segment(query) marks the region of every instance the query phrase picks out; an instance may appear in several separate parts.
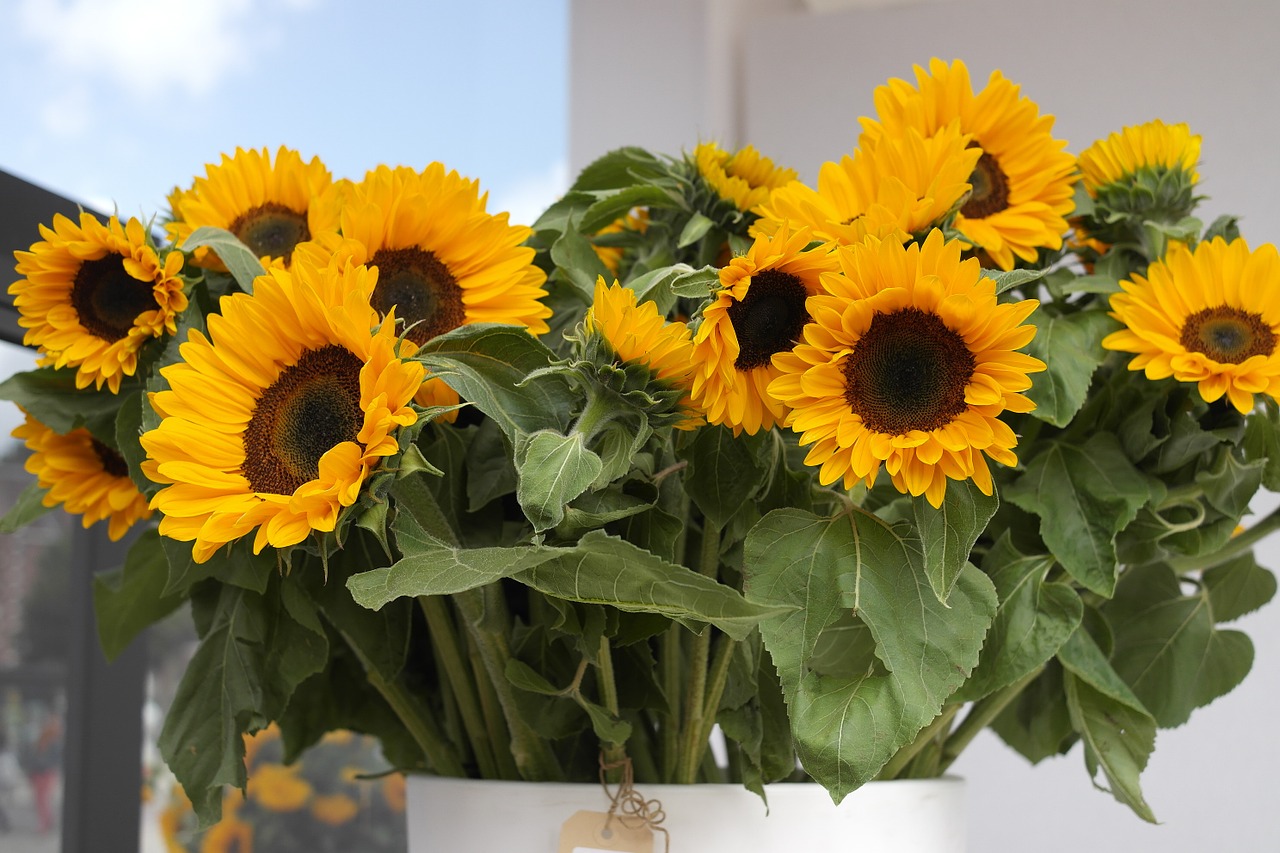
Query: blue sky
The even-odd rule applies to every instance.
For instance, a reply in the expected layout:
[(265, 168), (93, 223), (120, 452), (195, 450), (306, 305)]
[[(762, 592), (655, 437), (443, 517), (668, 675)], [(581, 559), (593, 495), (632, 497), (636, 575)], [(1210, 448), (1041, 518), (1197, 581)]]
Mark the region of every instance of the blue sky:
[[(0, 6), (0, 114), (6, 117), (0, 139), (0, 168), (106, 212), (149, 217), (163, 207), (167, 191), (190, 180), (235, 147), (288, 146), (321, 159), (336, 176), (356, 178), (380, 163), (421, 167), (436, 159), (479, 182), (490, 195), (490, 210), (510, 210), (514, 221), (528, 222), (567, 185), (567, 0), (425, 0), (418, 2), (327, 0), (3, 0)], [(25, 368), (30, 356), (8, 347), (0, 356), (0, 377)], [(14, 420), (3, 403), (0, 436), (6, 436)], [(15, 276), (0, 272), (0, 287)]]

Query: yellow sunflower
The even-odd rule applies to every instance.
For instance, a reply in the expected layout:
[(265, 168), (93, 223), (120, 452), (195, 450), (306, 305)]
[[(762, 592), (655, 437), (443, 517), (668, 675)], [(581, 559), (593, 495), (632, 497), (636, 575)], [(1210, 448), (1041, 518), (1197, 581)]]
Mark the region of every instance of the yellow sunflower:
[[(596, 234), (595, 238), (624, 234), (628, 232), (644, 233), (648, 229), (649, 219), (648, 208), (635, 208), (622, 217), (600, 229)], [(593, 243), (594, 251), (609, 272), (616, 276), (619, 272), (624, 250), (623, 246), (609, 244)]]
[(904, 242), (941, 222), (972, 187), (968, 182), (983, 152), (968, 145), (969, 139), (955, 121), (927, 138), (915, 127), (908, 127), (899, 135), (886, 135), (836, 162), (825, 162), (820, 170), (817, 191), (796, 180), (776, 190), (754, 211), (762, 217), (752, 226), (752, 234), (774, 232), (784, 220), (810, 228), (816, 240), (846, 244), (860, 243), (865, 236), (892, 237)]
[(847, 489), (860, 480), (872, 486), (883, 464), (899, 491), (925, 497), (937, 508), (944, 498), (947, 479), (971, 479), (987, 495), (994, 490), (984, 454), (1005, 465), (1016, 465), (1014, 432), (997, 417), (1004, 411), (1029, 412), (1034, 404), (1021, 393), (1031, 387), (1029, 373), (1046, 369), (1044, 363), (1017, 350), (1032, 341), (1036, 327), (1022, 323), (1039, 304), (1033, 300), (999, 305), (993, 280), (983, 277), (977, 259), (961, 260), (961, 242), (946, 241), (936, 229), (922, 243), (903, 247), (898, 241), (869, 238), (865, 243), (837, 249), (842, 273), (823, 278), (828, 293), (808, 300), (813, 321), (804, 328), (804, 343), (772, 359), (779, 374), (768, 390), (791, 410), (786, 422), (810, 448), (805, 463), (819, 467), (819, 481), (825, 485), (841, 479)]
[(333, 531), (339, 511), (355, 502), (365, 479), (383, 458), (399, 451), (395, 431), (418, 420), (409, 403), (422, 380), (424, 368), (397, 356), (394, 322), (380, 324), (368, 301), (377, 281), (376, 271), (348, 264), (313, 266), (299, 258), (292, 271), (276, 269), (257, 279), (253, 295), (236, 294), (222, 298), (221, 313), (208, 317), (208, 337), (195, 332), (180, 349), (184, 361), (161, 370), (171, 389), (152, 394), (152, 405), (164, 420), (140, 439), (149, 457), (142, 467), (150, 478), (165, 485), (150, 504), (164, 514), (160, 534), (193, 543), (193, 558), (202, 563), (222, 545), (256, 530), (255, 553), (267, 545), (286, 547), (302, 541), (311, 531)]
[(800, 339), (803, 328), (810, 318), (806, 308), (807, 298), (821, 292), (820, 275), (837, 270), (836, 258), (824, 247), (806, 251), (813, 235), (805, 228), (793, 232), (785, 224), (773, 234), (756, 237), (746, 256), (735, 258), (719, 272), (720, 288), (702, 314), (702, 321), (694, 337), (694, 373), (692, 398), (709, 422), (752, 434), (781, 422), (789, 409), (766, 391), (769, 384), (778, 374), (770, 359), (777, 353), (789, 351)]
[(24, 344), (39, 347), (44, 365), (76, 368), (76, 387), (106, 386), (117, 394), (123, 377), (136, 374), (138, 352), (148, 340), (176, 331), (175, 317), (188, 305), (181, 277), (182, 253), (171, 252), (161, 261), (142, 224), (133, 218), (124, 225), (114, 216), (104, 225), (90, 213), (80, 213), (79, 224), (60, 214), (55, 216), (52, 229), (40, 225), (43, 241), (33, 244), (27, 252), (15, 252), (17, 273), (25, 277), (8, 287), (20, 314), (19, 325), (26, 329)]
[[(422, 171), (381, 166), (346, 191), (341, 214), (341, 235), (359, 246), (351, 254), (352, 262), (378, 268), (378, 284), (371, 297), (373, 305), (382, 316), (392, 311), (407, 325), (408, 356), (429, 340), (465, 324), (492, 322), (524, 326), (534, 335), (546, 334), (551, 310), (540, 301), (546, 296), (544, 272), (533, 264), (535, 250), (521, 245), (532, 232), (528, 227), (509, 224), (507, 213), (488, 214), (477, 184), (435, 162)], [(415, 399), (424, 406), (457, 404), (459, 396), (438, 379), (429, 379)]]
[(693, 346), (690, 329), (684, 322), (667, 322), (653, 301), (638, 304), (635, 292), (618, 284), (607, 287), (602, 277), (597, 280), (592, 306), (588, 309), (583, 322), (585, 333), (589, 336), (597, 333), (619, 360), (646, 366), (661, 387), (684, 392), (676, 404), (676, 411), (683, 416), (673, 423), (679, 429), (693, 429), (701, 423), (689, 395), (694, 373)]
[(966, 65), (958, 60), (950, 64), (932, 58), (928, 71), (915, 65), (917, 86), (896, 78), (874, 91), (877, 119), (862, 118), (862, 146), (886, 135), (900, 135), (911, 126), (929, 137), (956, 121), (982, 153), (969, 181), (974, 188), (958, 214), (955, 227), (990, 256), (1001, 269), (1012, 269), (1016, 257), (1034, 263), (1039, 248), (1060, 249), (1067, 229), (1066, 217), (1074, 209), (1073, 184), (1077, 178), (1074, 158), (1063, 150), (1066, 142), (1052, 138), (1053, 116), (1040, 114), (1036, 104), (1020, 94), (1020, 88), (993, 70), (985, 89), (974, 95)]
[(152, 516), (146, 500), (129, 477), (127, 464), (117, 451), (96, 439), (85, 429), (76, 429), (62, 436), (27, 414), (25, 423), (12, 430), (12, 436), (23, 440), (31, 453), (25, 464), (26, 470), (36, 476), (40, 486), (48, 490), (41, 502), (49, 508), (61, 504), (68, 513), (83, 515), (82, 523), (85, 528), (100, 520), (108, 519), (108, 537), (117, 542), (137, 522)]
[(278, 812), (292, 812), (303, 808), (312, 797), (313, 789), (310, 784), (299, 776), (297, 768), (276, 764), (262, 764), (249, 778), (247, 784), (247, 796), (267, 810)]
[(334, 794), (332, 795), (317, 795), (312, 801), (310, 809), (313, 816), (319, 821), (331, 827), (341, 826), (354, 818), (359, 811), (359, 806), (353, 798), (344, 794)]
[(1128, 127), (1092, 144), (1079, 155), (1079, 165), (1085, 188), (1092, 197), (1097, 197), (1099, 189), (1132, 177), (1142, 170), (1178, 171), (1185, 174), (1190, 184), (1198, 183), (1197, 165), (1201, 146), (1201, 135), (1191, 133), (1186, 123), (1167, 125), (1158, 119), (1141, 125)]
[(253, 831), (250, 825), (233, 817), (226, 817), (208, 829), (201, 842), (200, 853), (253, 853)]
[(1195, 382), (1204, 401), (1212, 402), (1226, 395), (1238, 411), (1246, 414), (1254, 409), (1254, 393), (1280, 398), (1280, 354), (1275, 351), (1280, 335), (1280, 257), (1274, 244), (1265, 244), (1251, 252), (1243, 238), (1229, 242), (1217, 237), (1192, 249), (1172, 242), (1165, 258), (1149, 265), (1146, 278), (1135, 274), (1121, 284), (1123, 292), (1111, 296), (1111, 315), (1127, 327), (1104, 338), (1103, 348), (1138, 354), (1129, 362), (1129, 370), (1144, 370), (1150, 380), (1172, 377), (1181, 382)]
[(384, 777), (381, 785), (383, 797), (392, 811), (398, 813), (404, 812), (406, 805), (406, 781), (403, 773), (390, 773)]
[[(324, 191), (331, 185), (331, 174), (318, 157), (304, 163), (299, 152), (281, 146), (273, 162), (268, 149), (237, 149), (233, 158), (223, 154), (220, 165), (207, 164), (205, 178), (196, 177), (192, 189), (173, 193), (170, 198), (174, 221), (165, 225), (171, 239), (178, 248), (199, 227), (209, 226), (230, 230), (267, 266), (289, 266), (294, 247), (320, 231), (336, 229), (336, 198)], [(197, 264), (225, 270), (216, 256), (203, 247), (196, 249), (192, 258)]]
[(721, 149), (715, 142), (704, 142), (696, 146), (693, 157), (697, 171), (721, 199), (731, 203), (741, 211), (747, 211), (765, 201), (772, 190), (783, 186), (795, 179), (797, 174), (794, 169), (775, 166), (772, 161), (750, 145), (732, 153)]

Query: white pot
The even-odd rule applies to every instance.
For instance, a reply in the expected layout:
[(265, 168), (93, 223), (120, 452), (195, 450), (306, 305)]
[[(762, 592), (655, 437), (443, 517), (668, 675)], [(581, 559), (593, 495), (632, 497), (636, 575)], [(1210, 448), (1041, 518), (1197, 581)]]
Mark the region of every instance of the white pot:
[[(635, 785), (645, 800), (661, 800), (672, 853), (852, 853), (965, 853), (967, 829), (964, 781), (950, 776), (941, 779), (877, 782), (864, 785), (835, 807), (826, 791), (816, 784), (785, 783), (766, 786), (769, 812), (758, 797), (737, 785)], [(410, 775), (407, 802), (409, 853), (557, 853), (562, 824), (579, 810), (606, 812), (610, 804), (600, 785), (487, 781)], [(656, 833), (654, 852), (664, 853), (662, 837)]]

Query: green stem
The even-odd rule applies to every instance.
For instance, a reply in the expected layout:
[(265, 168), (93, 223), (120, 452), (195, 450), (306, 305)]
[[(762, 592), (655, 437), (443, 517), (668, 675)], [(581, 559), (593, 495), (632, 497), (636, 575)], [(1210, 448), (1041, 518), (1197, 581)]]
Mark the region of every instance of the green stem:
[(681, 709), (682, 686), (681, 672), (682, 656), (681, 652), (683, 627), (673, 622), (661, 639), (661, 667), (663, 688), (670, 709), (661, 730), (663, 782), (669, 783), (674, 779), (679, 758), (679, 735), (681, 724)]
[[(597, 656), (598, 681), (603, 707), (616, 719), (621, 719), (609, 638), (602, 635)], [(607, 742), (602, 745), (606, 763), (615, 763), (624, 759), (627, 754), (624, 743)]]
[(943, 731), (947, 728), (962, 706), (961, 703), (944, 707), (934, 720), (919, 733), (914, 741), (898, 751), (881, 770), (876, 778), (881, 781), (895, 779), (918, 754)]
[(711, 663), (702, 718), (702, 730), (695, 744), (701, 744), (705, 750), (716, 720), (719, 706), (727, 681), (729, 669), (737, 641), (723, 634), (717, 641), (715, 655)]
[[(702, 633), (694, 636), (689, 657), (689, 675), (685, 697), (680, 753), (677, 763), (675, 783), (690, 784), (696, 782), (697, 771), (707, 744), (703, 733), (706, 701), (707, 671), (712, 629), (708, 625)], [(718, 576), (719, 562), (720, 530), (709, 520), (704, 520), (698, 570), (704, 575), (713, 578)]]
[(1231, 538), (1220, 548), (1210, 553), (1193, 557), (1178, 557), (1167, 560), (1177, 573), (1197, 571), (1219, 565), (1249, 550), (1263, 538), (1280, 528), (1280, 508), (1277, 508), (1240, 534)]
[(425, 617), (433, 645), (438, 652), (445, 676), (452, 690), (469, 741), (475, 755), (481, 778), (490, 779), (501, 778), (494, 754), (494, 749), (480, 704), (471, 670), (459, 647), (453, 618), (443, 596), (418, 596), (418, 601)]
[(476, 644), (468, 639), (468, 659), (477, 689), (478, 698), (485, 728), (490, 744), (494, 745), (493, 755), (497, 768), (497, 775), (491, 778), (510, 780), (519, 780), (521, 776), (511, 752), (507, 746), (510, 742), (510, 735), (500, 701), (489, 679), (485, 665)]
[(432, 770), (440, 776), (465, 777), (466, 773), (451, 744), (447, 740), (427, 705), (414, 696), (397, 681), (388, 681), (373, 667), (368, 667), (366, 672), (369, 683), (382, 695), (423, 751)]
[(943, 745), (938, 773), (945, 772), (973, 739), (985, 728), (1040, 675), (1045, 667), (1041, 666), (1018, 681), (974, 703), (972, 707), (961, 723), (947, 739)]
[(494, 597), (503, 595), (499, 584), (490, 585), (456, 594), (454, 598), (487, 675), (487, 684), (495, 692), (510, 734), (511, 753), (521, 778), (530, 781), (559, 781), (564, 774), (547, 740), (538, 735), (524, 719), (515, 694), (515, 690), (506, 677), (506, 665), (511, 656), (499, 613), (506, 607)]
[(570, 434), (581, 434), (584, 446), (587, 445), (603, 425), (617, 416), (617, 409), (605, 395), (588, 392), (586, 404), (582, 412), (573, 426)]

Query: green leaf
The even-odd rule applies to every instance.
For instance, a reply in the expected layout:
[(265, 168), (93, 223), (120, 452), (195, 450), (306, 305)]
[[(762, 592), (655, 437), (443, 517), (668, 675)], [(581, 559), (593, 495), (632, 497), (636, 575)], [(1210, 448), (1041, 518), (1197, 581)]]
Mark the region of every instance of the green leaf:
[(1252, 553), (1246, 553), (1205, 571), (1201, 579), (1207, 589), (1212, 608), (1214, 621), (1219, 623), (1232, 621), (1258, 609), (1272, 600), (1277, 592), (1277, 580), (1273, 573), (1257, 564)]
[(1165, 564), (1129, 569), (1122, 578), (1113, 599), (1102, 608), (1114, 635), (1113, 667), (1161, 727), (1175, 727), (1187, 722), (1192, 711), (1231, 691), (1246, 677), (1253, 660), (1253, 647), (1245, 635), (1232, 631), (1217, 631), (1209, 595), (1183, 596), (1177, 575)]
[(667, 169), (663, 161), (643, 148), (631, 146), (619, 148), (602, 155), (582, 170), (570, 190), (588, 192), (630, 186), (641, 181), (666, 175)]
[(396, 599), (463, 592), (515, 574), (572, 550), (542, 546), (470, 548), (454, 547), (424, 531), (411, 516), (400, 513), (393, 524), (398, 546), (405, 556), (390, 567), (358, 572), (346, 582), (354, 601), (363, 607), (379, 610)]
[(660, 187), (649, 185), (636, 185), (609, 192), (589, 207), (583, 215), (579, 225), (580, 231), (585, 234), (594, 234), (603, 228), (626, 216), (635, 207), (671, 207), (676, 203), (671, 195)]
[[(751, 532), (746, 541), (744, 586), (749, 602), (792, 610), (763, 621), (760, 631), (777, 670), (788, 703), (796, 747), (806, 771), (827, 788), (837, 802), (878, 773), (885, 763), (937, 715), (943, 703), (975, 668), (983, 640), (997, 608), (992, 583), (973, 566), (967, 566), (955, 584), (947, 606), (939, 603), (930, 586), (919, 541), (903, 535), (902, 530), (859, 510), (827, 519), (795, 509), (771, 511)], [(870, 629), (883, 672), (872, 669), (858, 674), (823, 675), (810, 668), (823, 632), (851, 611)]]
[(1018, 552), (1007, 532), (984, 557), (982, 569), (994, 582), (1000, 604), (980, 656), (980, 663), (970, 679), (952, 696), (951, 701), (973, 701), (1019, 681), (1049, 661), (1082, 623), (1083, 607), (1079, 596), (1069, 584), (1046, 580), (1056, 562), (1050, 555), (1026, 555)]
[(689, 219), (681, 231), (677, 240), (677, 248), (684, 248), (697, 242), (714, 226), (714, 222), (703, 214), (695, 212)]
[(570, 413), (580, 405), (578, 397), (560, 376), (546, 373), (524, 382), (532, 371), (550, 366), (555, 357), (552, 352), (522, 328), (493, 324), (468, 324), (431, 340), (415, 355), (430, 371), (495, 421), (512, 440), (518, 432), (530, 433), (542, 429), (566, 430)]
[(189, 253), (200, 247), (207, 247), (215, 253), (245, 292), (252, 295), (254, 280), (266, 273), (258, 257), (230, 231), (210, 226), (203, 226), (194, 230), (182, 245), (182, 250)]
[(1038, 281), (1045, 276), (1045, 270), (1018, 270), (1004, 271), (993, 269), (982, 269), (983, 277), (990, 278), (995, 282), (997, 295), (1002, 294), (1011, 289)]
[(1070, 712), (1066, 704), (1063, 669), (1055, 658), (1047, 664), (1044, 672), (1019, 694), (992, 724), (992, 728), (1003, 741), (1035, 765), (1046, 758), (1066, 753), (1075, 740)]
[(507, 660), (505, 667), (505, 676), (512, 685), (522, 690), (548, 696), (564, 696), (566, 691), (555, 686), (530, 666), (519, 660), (513, 658)]
[(1151, 497), (1151, 483), (1128, 460), (1113, 433), (1097, 433), (1081, 446), (1053, 441), (1028, 464), (1026, 473), (1003, 492), (1006, 499), (1023, 509), (1040, 516), (1040, 532), (1045, 544), (1067, 571), (1085, 587), (1107, 598), (1115, 588), (1117, 565), (1115, 543), (1116, 534), (1127, 526)]
[(1031, 415), (1060, 427), (1066, 426), (1084, 403), (1094, 371), (1106, 356), (1100, 344), (1103, 338), (1119, 326), (1104, 311), (1083, 311), (1063, 316), (1055, 316), (1042, 312), (1033, 315), (1032, 321), (1038, 328), (1037, 334), (1027, 348), (1028, 354), (1045, 361), (1047, 370), (1032, 375), (1032, 388), (1025, 393), (1037, 404)]
[(42, 502), (49, 491), (40, 486), (38, 482), (33, 480), (21, 492), (14, 503), (0, 520), (0, 533), (10, 534), (49, 512), (56, 504), (46, 505)]
[(704, 299), (719, 285), (719, 270), (712, 266), (695, 268), (687, 264), (681, 263), (654, 269), (628, 282), (627, 286), (635, 292), (639, 305), (652, 300), (660, 313), (666, 314), (674, 308), (678, 297)]
[(309, 678), (323, 670), (329, 656), (328, 641), (316, 607), (295, 576), (281, 578), (268, 601), (271, 617), (264, 664), (265, 673), (264, 686), (269, 712), (274, 718), (287, 706), (296, 688)]
[(553, 430), (541, 430), (530, 435), (520, 434), (515, 437), (515, 461), (518, 477), (517, 498), (535, 531), (542, 531), (556, 526), (564, 519), (565, 505), (586, 491), (603, 469), (600, 457), (586, 448), (581, 434), (576, 433), (566, 436)]
[(515, 575), (515, 579), (547, 595), (569, 601), (610, 605), (627, 612), (656, 613), (686, 624), (710, 623), (735, 639), (744, 638), (763, 617), (773, 612), (773, 608), (747, 601), (734, 589), (682, 566), (670, 563), (629, 543), (599, 531), (592, 531), (584, 536), (573, 549)]
[(1201, 486), (1210, 505), (1231, 519), (1238, 521), (1249, 510), (1249, 504), (1262, 485), (1263, 471), (1266, 464), (1262, 459), (1242, 464), (1228, 447), (1223, 446), (1211, 467), (1198, 471), (1195, 476), (1196, 483)]
[(936, 509), (925, 500), (913, 500), (912, 506), (923, 549), (925, 571), (934, 592), (940, 602), (945, 603), (954, 584), (967, 564), (974, 544), (998, 509), (999, 501), (995, 495), (984, 495), (972, 481), (950, 482), (941, 506)]
[(115, 425), (115, 446), (128, 467), (130, 478), (143, 494), (151, 498), (162, 486), (152, 481), (142, 472), (141, 465), (147, 457), (140, 443), (140, 436), (143, 430), (144, 407), (150, 409), (143, 392), (139, 391), (122, 397)]
[(165, 594), (168, 577), (168, 565), (158, 532), (152, 529), (144, 531), (131, 546), (121, 568), (95, 574), (93, 580), (93, 597), (99, 642), (108, 661), (112, 661), (122, 653), (140, 632), (169, 614), (185, 601), (185, 594)]
[(723, 528), (747, 501), (751, 499), (765, 481), (768, 471), (760, 465), (757, 449), (760, 442), (746, 435), (735, 437), (730, 429), (718, 426), (707, 426), (697, 432), (693, 441), (684, 451), (690, 465), (684, 481), (685, 490), (698, 508), (715, 526)]
[(466, 486), (469, 511), (475, 512), (497, 498), (515, 492), (518, 482), (512, 459), (512, 453), (502, 431), (493, 420), (485, 419), (479, 426), (466, 454)]
[(1270, 491), (1280, 491), (1280, 422), (1273, 407), (1268, 407), (1267, 412), (1256, 412), (1246, 417), (1246, 430), (1242, 445), (1249, 460), (1266, 460), (1263, 472), (1263, 486)]
[(1064, 666), (1064, 687), (1073, 725), (1085, 744), (1085, 761), (1092, 779), (1101, 768), (1110, 785), (1110, 793), (1144, 819), (1152, 823), (1156, 821), (1140, 790), (1139, 777), (1154, 749), (1156, 725), (1150, 715), (1112, 668), (1084, 628), (1078, 630), (1059, 652), (1058, 658)]
[(1061, 286), (1061, 292), (1066, 295), (1080, 293), (1109, 294), (1121, 292), (1118, 280), (1106, 275), (1082, 275)]
[(550, 255), (552, 260), (556, 265), (558, 275), (566, 280), (588, 300), (592, 298), (598, 279), (602, 277), (610, 284), (614, 278), (597, 253), (594, 245), (575, 228), (570, 224), (552, 244)]
[(197, 563), (193, 560), (191, 543), (162, 537), (161, 544), (169, 562), (169, 577), (163, 594), (185, 593), (192, 585), (210, 578), (262, 594), (266, 592), (271, 576), (278, 571), (277, 558), (273, 549), (266, 549), (256, 556), (252, 553), (250, 540), (244, 539), (224, 545), (203, 563)]
[(121, 405), (121, 397), (110, 392), (105, 386), (101, 389), (90, 387), (79, 389), (75, 385), (76, 369), (43, 367), (32, 371), (16, 373), (0, 383), (0, 400), (9, 400), (21, 407), (34, 418), (58, 434), (65, 434), (76, 428), (85, 427), (97, 437), (109, 445), (114, 445), (116, 416)]

